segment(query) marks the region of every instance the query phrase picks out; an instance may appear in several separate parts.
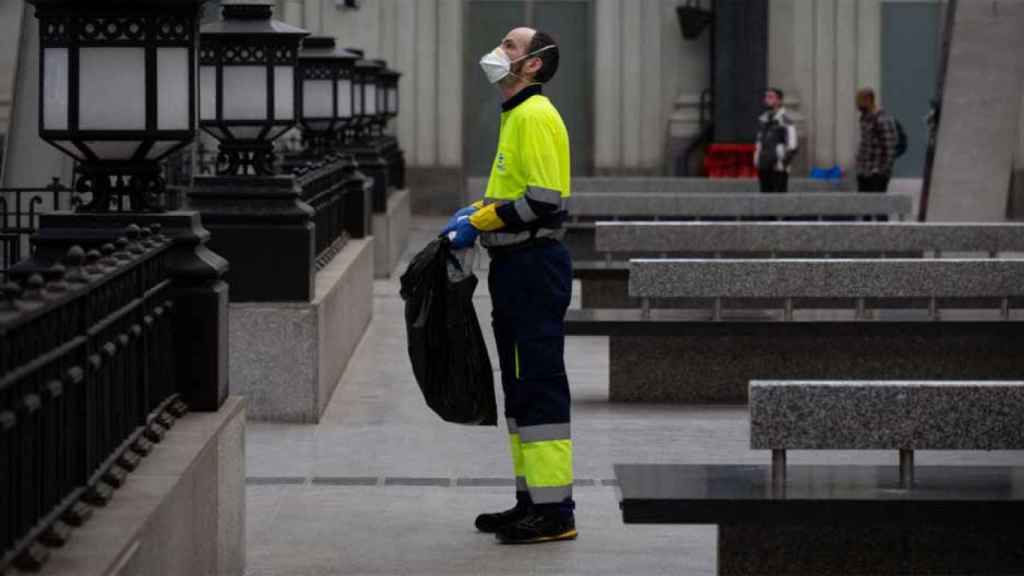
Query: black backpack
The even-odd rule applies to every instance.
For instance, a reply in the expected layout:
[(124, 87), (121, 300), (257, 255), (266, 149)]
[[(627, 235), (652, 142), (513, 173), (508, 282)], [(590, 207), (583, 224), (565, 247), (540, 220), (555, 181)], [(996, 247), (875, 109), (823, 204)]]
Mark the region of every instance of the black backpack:
[[(895, 154), (894, 159), (901, 157), (906, 154), (909, 144), (908, 137), (901, 123), (895, 117), (891, 117), (897, 132), (897, 143), (895, 149)], [(881, 126), (876, 119), (875, 128), (876, 135), (881, 139)]]
[(898, 134), (898, 139), (895, 151), (895, 157), (898, 158), (904, 155), (907, 151), (909, 142), (907, 135), (901, 123), (897, 119), (893, 118), (894, 123)]

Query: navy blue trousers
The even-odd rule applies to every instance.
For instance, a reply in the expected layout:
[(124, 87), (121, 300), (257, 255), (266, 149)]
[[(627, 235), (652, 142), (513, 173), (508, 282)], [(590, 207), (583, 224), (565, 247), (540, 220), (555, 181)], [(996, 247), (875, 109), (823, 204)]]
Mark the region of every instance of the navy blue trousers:
[[(518, 501), (570, 514), (574, 506), (571, 494), (572, 480), (572, 451), (569, 433), (571, 400), (564, 362), (565, 327), (564, 318), (571, 298), (572, 284), (572, 265), (568, 250), (558, 241), (545, 241), (529, 247), (502, 252), (493, 251), (488, 281), (493, 303), (492, 323), (496, 339), (505, 401), (504, 410), (512, 437), (513, 464), (516, 469)], [(522, 454), (516, 454), (519, 434), (522, 439)]]

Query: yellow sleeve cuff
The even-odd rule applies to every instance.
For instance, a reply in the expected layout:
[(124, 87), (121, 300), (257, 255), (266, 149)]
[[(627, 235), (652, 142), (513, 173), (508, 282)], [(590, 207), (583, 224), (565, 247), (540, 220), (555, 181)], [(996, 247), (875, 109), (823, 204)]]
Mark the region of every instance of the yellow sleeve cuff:
[(496, 211), (498, 204), (494, 203), (481, 207), (470, 216), (470, 222), (473, 227), (484, 232), (491, 232), (503, 228), (505, 224), (498, 215)]

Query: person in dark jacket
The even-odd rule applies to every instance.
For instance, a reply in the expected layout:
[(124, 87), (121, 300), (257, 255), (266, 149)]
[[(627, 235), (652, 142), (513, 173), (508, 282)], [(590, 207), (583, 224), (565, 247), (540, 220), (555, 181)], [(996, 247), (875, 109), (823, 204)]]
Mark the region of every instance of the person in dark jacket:
[(874, 89), (864, 88), (857, 93), (857, 107), (860, 113), (860, 142), (856, 158), (858, 190), (862, 192), (883, 193), (887, 191), (896, 158), (899, 134), (895, 119), (878, 106)]
[(782, 193), (787, 191), (790, 167), (798, 148), (798, 140), (795, 124), (783, 105), (784, 92), (776, 88), (771, 88), (766, 91), (764, 103), (767, 111), (760, 116), (754, 162), (759, 174), (761, 193)]

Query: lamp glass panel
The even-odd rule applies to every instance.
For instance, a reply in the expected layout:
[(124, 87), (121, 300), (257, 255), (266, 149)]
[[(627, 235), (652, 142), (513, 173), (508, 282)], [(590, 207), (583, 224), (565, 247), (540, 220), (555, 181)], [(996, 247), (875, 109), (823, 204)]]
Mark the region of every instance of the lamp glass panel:
[(201, 66), (199, 70), (200, 92), (200, 103), (199, 108), (200, 120), (216, 120), (216, 108), (217, 104), (216, 83), (216, 66)]
[(157, 141), (152, 146), (147, 154), (148, 159), (156, 160), (159, 159), (165, 155), (174, 147), (182, 143), (178, 141)]
[(259, 138), (264, 129), (264, 126), (232, 126), (228, 129), (233, 137), (237, 139), (248, 140), (254, 140)]
[(124, 160), (131, 159), (141, 143), (135, 141), (86, 141), (82, 143), (102, 160)]
[(44, 52), (43, 85), (43, 128), (50, 130), (66, 130), (68, 126), (68, 48), (46, 48)]
[(363, 115), (375, 115), (377, 112), (377, 86), (371, 83), (365, 85), (364, 102), (364, 106)]
[(265, 120), (268, 116), (267, 69), (262, 66), (224, 66), (222, 70), (223, 78), (223, 120)]
[(388, 112), (393, 114), (397, 114), (398, 110), (398, 92), (397, 87), (390, 87), (388, 90)]
[(145, 49), (140, 47), (81, 47), (79, 53), (79, 128), (85, 130), (144, 130), (146, 126), (146, 76)]
[(295, 91), (294, 82), (294, 68), (290, 66), (274, 66), (274, 118), (277, 120), (294, 120), (295, 107), (294, 102)]
[(303, 118), (333, 118), (333, 110), (332, 101), (333, 97), (331, 80), (305, 80), (303, 84)]
[(85, 157), (78, 147), (69, 141), (53, 141), (53, 144), (66, 153), (78, 160), (85, 160)]
[(190, 130), (189, 113), (190, 94), (189, 85), (189, 52), (188, 48), (165, 47), (157, 49), (157, 130)]
[(348, 119), (352, 117), (352, 85), (350, 79), (339, 79), (337, 82), (337, 102), (338, 118), (343, 119)]

